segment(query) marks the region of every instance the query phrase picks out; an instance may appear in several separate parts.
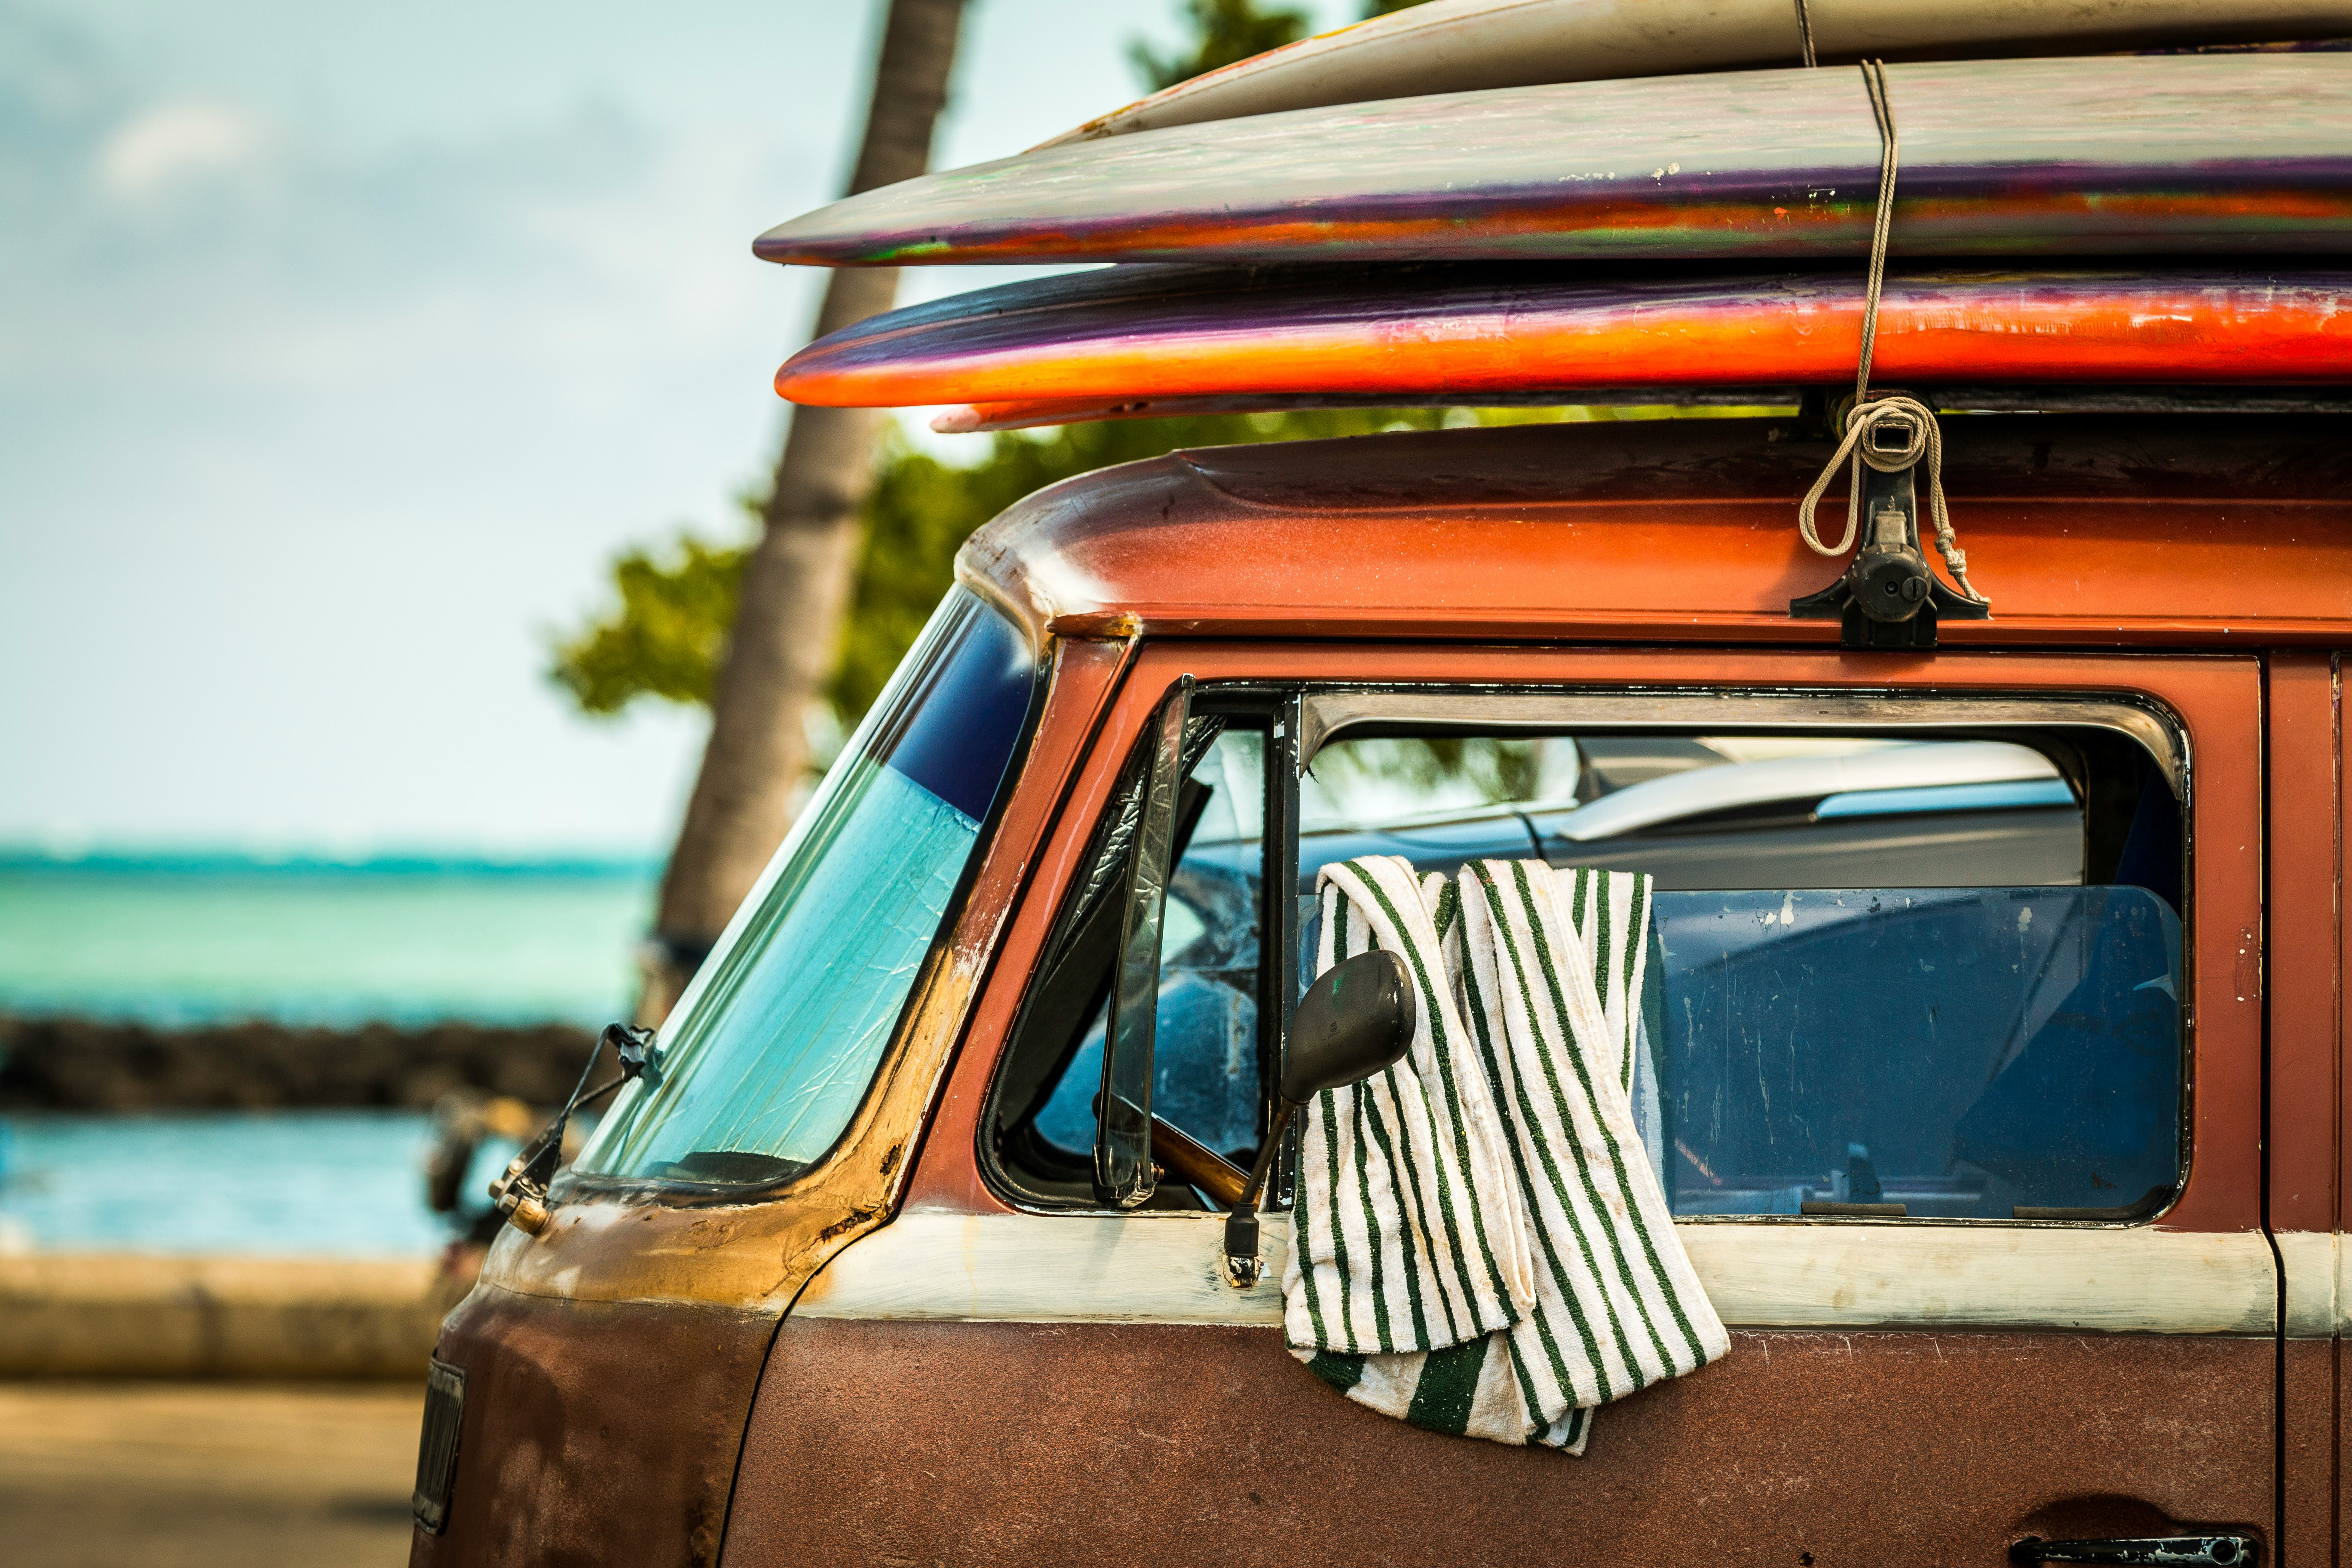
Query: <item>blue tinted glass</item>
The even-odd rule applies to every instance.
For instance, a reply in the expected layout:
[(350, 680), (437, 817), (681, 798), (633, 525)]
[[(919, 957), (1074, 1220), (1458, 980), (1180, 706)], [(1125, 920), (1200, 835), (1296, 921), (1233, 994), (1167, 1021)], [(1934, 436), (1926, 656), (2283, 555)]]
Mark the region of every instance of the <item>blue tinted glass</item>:
[(776, 1182), (798, 1172), (830, 1150), (862, 1100), (1020, 742), (1034, 679), (1034, 657), (1016, 627), (961, 589), (949, 597), (832, 769), (782, 849), (748, 917), (740, 915), (662, 1037), (657, 1074), (626, 1090), (576, 1163), (581, 1171), (710, 1182)]
[(1034, 658), (1024, 637), (993, 612), (969, 615), (966, 631), (952, 655), (931, 664), (902, 709), (903, 721), (876, 734), (871, 754), (924, 791), (976, 822), (987, 817), (1015, 740), (1020, 736), (1031, 694)]
[[(1152, 1112), (1223, 1154), (1255, 1148), (1259, 1117), (1260, 1072), (1257, 1017), (1264, 782), (1264, 735), (1231, 729), (1218, 736), (1190, 777), (1208, 791), (1169, 884), (1154, 1031)], [(1091, 1149), (1097, 1131), (1092, 1101), (1102, 1081), (1103, 1018), (1098, 1016), (1034, 1124), (1044, 1138), (1071, 1152)]]
[(1908, 1216), (2011, 1217), (2015, 1207), (2105, 1209), (2129, 1206), (2178, 1182), (2181, 1056), (2179, 920), (2162, 900), (2137, 887), (1799, 892), (1662, 892), (1656, 895), (1652, 994), (1645, 1010), (1651, 1105), (1668, 1188), (1679, 1215), (1798, 1213), (1805, 1202), (1902, 1203)]
[[(1101, 1083), (1104, 1019), (1098, 1015), (1045, 1104), (1037, 1111), (1034, 1123), (1041, 1136), (1067, 1152), (1083, 1152), (1092, 1147), (1097, 1130), (1091, 1102)], [(1155, 1101), (1161, 1086), (1154, 1080)]]

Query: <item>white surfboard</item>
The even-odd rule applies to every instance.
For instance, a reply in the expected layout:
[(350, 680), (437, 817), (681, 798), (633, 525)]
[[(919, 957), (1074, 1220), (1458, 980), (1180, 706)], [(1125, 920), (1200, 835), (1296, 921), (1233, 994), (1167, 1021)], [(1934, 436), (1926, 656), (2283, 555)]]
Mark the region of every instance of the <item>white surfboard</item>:
[[(1082, 261), (1240, 262), (1860, 258), (1869, 254), (1882, 146), (1860, 71), (1850, 66), (1525, 87), (1303, 110), (1072, 144), (884, 186), (792, 220), (759, 238), (754, 252), (780, 263), (834, 266)], [(1917, 63), (1885, 70), (1903, 151), (1893, 226), (1895, 255), (1955, 257), (2154, 254), (2341, 255), (2352, 248), (2352, 53)]]
[[(1799, 0), (1427, 0), (1427, 4), (1300, 41), (1186, 81), (1076, 128), (1043, 146), (1141, 131), (1393, 98), (1510, 87), (1801, 65), (1804, 55)], [(1820, 61), (2076, 54), (2352, 37), (2352, 0), (1801, 0)]]

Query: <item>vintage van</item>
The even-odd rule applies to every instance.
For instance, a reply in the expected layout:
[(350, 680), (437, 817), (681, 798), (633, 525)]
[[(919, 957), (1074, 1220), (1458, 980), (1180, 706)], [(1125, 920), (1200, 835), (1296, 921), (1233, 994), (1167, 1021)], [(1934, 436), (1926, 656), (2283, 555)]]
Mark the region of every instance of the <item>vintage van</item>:
[[(950, 592), (698, 977), (568, 1170), (509, 1185), (509, 1225), (435, 1350), (415, 1498), (415, 1564), (1659, 1563), (2334, 1563), (2344, 1553), (2344, 825), (2343, 652), (2352, 646), (2352, 282), (2324, 269), (2352, 231), (2352, 61), (2324, 52), (1956, 64), (1574, 83), (1576, 49), (1540, 64), (1504, 25), (1632, 26), (1600, 0), (1447, 0), (1366, 27), (1393, 61), (1356, 79), (1322, 39), (1178, 90), (1019, 159), (874, 193), (774, 231), (762, 251), (784, 261), (1194, 260), (1018, 285), (866, 322), (797, 356), (779, 384), (803, 402), (968, 404), (957, 429), (1209, 406), (1641, 401), (1733, 416), (1465, 427), (1176, 453), (1032, 495), (971, 539)], [(1474, 1441), (1375, 1415), (1285, 1352), (1300, 999), (1314, 999), (1318, 870), (1370, 853), (1440, 872), (1496, 857), (1649, 873), (1654, 891), (1632, 1079), (1643, 1149), (1732, 1352), (1608, 1407), (1582, 1457)], [(1527, 201), (1470, 177), (1636, 135), (1699, 136), (1726, 102), (1744, 163), (1613, 163)], [(2032, 5), (1886, 5), (1922, 55), (2031, 52)], [(1797, 512), (1849, 435), (1899, 437), (1851, 467), (1863, 550), (1842, 574), (1806, 547)], [(1486, 76), (1403, 97), (1417, 47), (1488, 14)], [(1868, 323), (1913, 413), (1853, 426), (1835, 405)], [(1979, 256), (2074, 256), (2062, 269), (1934, 273), (1901, 259), (1906, 232)], [(2214, 42), (2188, 7), (2122, 5), (2070, 11), (2093, 43), (2119, 17)], [(2308, 37), (2345, 16), (2269, 4), (2194, 9)], [(1972, 564), (1948, 584), (1923, 553), (1945, 496)], [(1753, 116), (1813, 128), (1826, 104), (1847, 118), (1801, 157)], [(1618, 75), (1769, 62), (1692, 58), (1687, 37)], [(1280, 270), (1282, 248), (1368, 258), (1358, 270)], [(1691, 250), (1757, 243), (1731, 281)], [(2000, 163), (2038, 136), (2066, 156)]]
[[(1785, 607), (1817, 575), (1789, 528), (1789, 500), (1829, 447), (1789, 419), (1541, 426), (1192, 452), (1077, 479), (1028, 500), (974, 538), (941, 609), (533, 1235), (510, 1226), (437, 1347), (416, 1563), (1581, 1561), (1996, 1563), (2018, 1542), (2215, 1535), (2326, 1561), (2337, 1519), (2341, 648), (2352, 642), (2352, 451), (2337, 416), (2015, 416), (1948, 420), (1947, 482), (2001, 609), (1922, 655), (1850, 651)], [(1124, 889), (1165, 880), (1149, 1103), (1165, 1126), (1245, 1164), (1267, 1119), (1316, 867), (1371, 849), (1440, 868), (1490, 853), (1651, 870), (1659, 890), (1643, 1103), (1680, 1231), (1736, 1347), (1723, 1363), (1615, 1405), (1581, 1459), (1421, 1432), (1343, 1402), (1281, 1350), (1279, 1267), (1246, 1289), (1223, 1277), (1223, 1219), (1159, 1125), (1140, 1201), (1098, 1202), (1097, 1095)], [(1137, 823), (1173, 712), (1182, 738), (1165, 868), (1136, 866)]]

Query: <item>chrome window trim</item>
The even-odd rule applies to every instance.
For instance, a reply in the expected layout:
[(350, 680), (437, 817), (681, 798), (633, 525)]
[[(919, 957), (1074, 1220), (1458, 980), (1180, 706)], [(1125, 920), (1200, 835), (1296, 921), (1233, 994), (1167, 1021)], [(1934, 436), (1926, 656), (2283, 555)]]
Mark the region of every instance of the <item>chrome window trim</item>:
[[(1302, 772), (1318, 752), (1347, 730), (1377, 724), (1407, 724), (1498, 730), (1544, 731), (1575, 727), (1649, 728), (1729, 732), (1761, 730), (1939, 730), (1960, 726), (2028, 724), (2107, 729), (2137, 741), (2156, 759), (2185, 809), (2189, 800), (2190, 756), (2187, 729), (2169, 709), (2151, 699), (2107, 693), (1932, 693), (1885, 689), (1711, 686), (1510, 688), (1400, 684), (1378, 687), (1326, 686), (1302, 693), (1298, 754)], [(1736, 702), (1738, 718), (1724, 717)]]

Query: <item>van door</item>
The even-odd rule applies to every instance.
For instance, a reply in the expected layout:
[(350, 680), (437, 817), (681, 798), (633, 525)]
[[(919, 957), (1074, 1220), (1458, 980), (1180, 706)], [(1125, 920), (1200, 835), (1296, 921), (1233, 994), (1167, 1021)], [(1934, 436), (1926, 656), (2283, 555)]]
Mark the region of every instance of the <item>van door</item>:
[(2266, 961), (2262, 973), (2268, 1005), (2271, 1091), (2269, 1218), (2284, 1272), (2286, 1310), (2281, 1366), (2283, 1410), (2281, 1560), (2300, 1563), (2342, 1562), (2339, 1445), (2343, 1407), (2338, 1350), (2344, 1313), (2342, 1274), (2341, 992), (2346, 938), (2342, 910), (2344, 792), (2340, 656), (2323, 651), (2286, 650), (2266, 658), (2269, 740)]
[[(752, 1415), (725, 1552), (730, 1563), (1114, 1560), (1157, 1563), (1591, 1561), (1998, 1563), (2019, 1540), (2273, 1533), (2279, 1277), (2262, 1224), (2262, 1022), (2258, 966), (2263, 670), (2257, 659), (1958, 654), (1900, 663), (1831, 654), (1242, 647), (1202, 643), (1146, 648), (1017, 917), (897, 1220), (843, 1252), (807, 1289), (780, 1333)], [(1190, 1184), (1166, 1173), (1145, 1208), (1113, 1212), (1086, 1183), (1079, 1138), (1104, 989), (1067, 984), (1139, 742), (1181, 676), (1265, 758), (1257, 812), (1177, 851), (1255, 865), (1255, 896), (1200, 900), (1162, 938), (1162, 1037), (1226, 1041), (1224, 1057), (1185, 1046), (1157, 1063), (1153, 1094), (1232, 1140), (1236, 1105), (1262, 1104), (1279, 1015), (1298, 986), (1297, 899), (1321, 858), (1397, 852), (1433, 870), (1495, 853), (1650, 871), (1661, 891), (1644, 1114), (1681, 1236), (1735, 1341), (1723, 1362), (1601, 1410), (1584, 1458), (1476, 1442), (1386, 1419), (1339, 1397), (1282, 1347), (1278, 1258), (1253, 1289), (1221, 1279), (1222, 1222)], [(1187, 733), (1186, 778), (1200, 784), (1221, 742)], [(1025, 1051), (1049, 1006), (1051, 1051)]]

